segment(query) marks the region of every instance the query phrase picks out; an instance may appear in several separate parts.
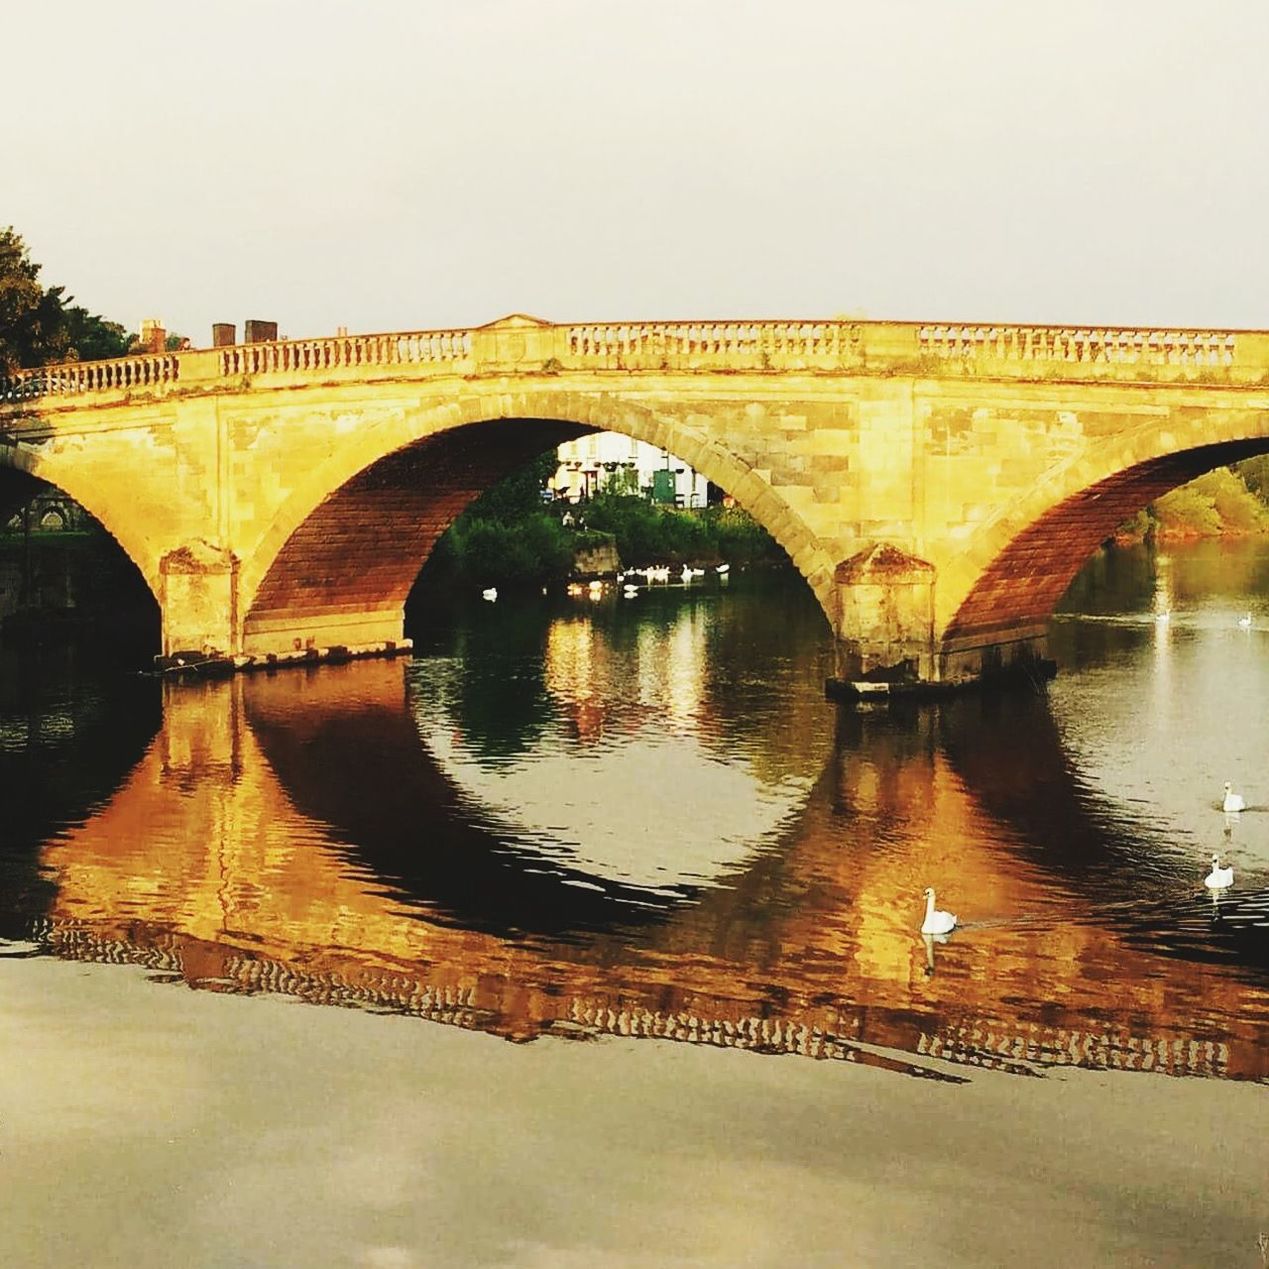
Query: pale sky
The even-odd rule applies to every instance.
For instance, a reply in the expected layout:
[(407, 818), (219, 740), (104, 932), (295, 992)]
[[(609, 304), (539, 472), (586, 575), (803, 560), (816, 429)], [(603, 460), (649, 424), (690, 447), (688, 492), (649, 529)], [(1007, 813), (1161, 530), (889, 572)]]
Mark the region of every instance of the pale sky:
[(274, 319), (289, 336), (476, 325), (517, 310), (556, 320), (865, 315), (898, 319), (1269, 328), (1269, 5), (1263, 0), (1065, 0), (1059, 4), (919, 0), (534, 0), (226, 0), (201, 4), (68, 2), (14, 6), (4, 19), (5, 158), (0, 183), (0, 221), (22, 232), (47, 284), (64, 283), (82, 304), (133, 329), (150, 314), (204, 345), (215, 320)]

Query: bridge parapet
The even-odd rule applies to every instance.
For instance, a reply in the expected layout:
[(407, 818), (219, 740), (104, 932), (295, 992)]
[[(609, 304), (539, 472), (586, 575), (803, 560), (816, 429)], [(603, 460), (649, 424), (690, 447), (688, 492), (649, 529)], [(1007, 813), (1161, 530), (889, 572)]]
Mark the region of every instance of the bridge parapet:
[(123, 390), (177, 382), (180, 373), (181, 355), (176, 353), (136, 355), (117, 359), (64, 363), (22, 370), (0, 378), (0, 403), (19, 403), (45, 396), (60, 396)]
[(944, 362), (957, 359), (979, 363), (996, 361), (1078, 363), (1085, 365), (1230, 367), (1236, 363), (1237, 343), (1235, 333), (1149, 329), (1107, 329), (1031, 326), (936, 326), (920, 326), (918, 336), (921, 353)]
[(0, 377), (0, 416), (38, 399), (132, 394), (136, 389), (204, 391), (217, 381), (253, 379), (300, 381), (494, 374), (562, 371), (812, 373), (1042, 379), (1099, 379), (1152, 383), (1203, 381), (1261, 383), (1269, 379), (1269, 333), (1174, 329), (945, 324), (832, 320), (792, 321), (668, 321), (555, 324), (516, 315), (482, 327), (284, 340), (39, 367)]
[(331, 369), (352, 367), (407, 366), (442, 364), (448, 368), (471, 357), (472, 333), (466, 330), (427, 331), (269, 342), (229, 346), (217, 350), (217, 370), (222, 377), (275, 373), (318, 372)]

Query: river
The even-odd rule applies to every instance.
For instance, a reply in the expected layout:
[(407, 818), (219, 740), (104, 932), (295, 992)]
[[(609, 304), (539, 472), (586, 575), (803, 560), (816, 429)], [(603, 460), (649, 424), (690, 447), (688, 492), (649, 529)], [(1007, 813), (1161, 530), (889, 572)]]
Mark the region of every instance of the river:
[[(1080, 575), (1051, 626), (1059, 676), (1042, 691), (963, 697), (938, 706), (836, 708), (822, 697), (832, 660), (827, 627), (802, 583), (739, 576), (621, 596), (424, 606), (414, 657), (177, 686), (106, 669), (70, 649), (0, 655), (0, 1264), (23, 1266), (418, 1266), (1259, 1265), (1269, 1203), (1269, 543), (1253, 541), (1102, 553)], [(925, 886), (962, 922), (945, 942), (919, 936)], [(1216, 852), (1236, 882), (1215, 896), (1202, 885)], [(1227, 779), (1250, 804), (1234, 818), (1219, 809)]]

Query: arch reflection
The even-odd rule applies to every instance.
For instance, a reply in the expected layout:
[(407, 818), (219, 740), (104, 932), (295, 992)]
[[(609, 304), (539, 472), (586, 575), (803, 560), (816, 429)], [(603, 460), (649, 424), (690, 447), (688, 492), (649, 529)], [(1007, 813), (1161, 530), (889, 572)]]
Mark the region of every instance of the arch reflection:
[[(1018, 726), (1043, 727), (1043, 704), (966, 703), (966, 710), (842, 715), (835, 746), (796, 818), (713, 883), (651, 903), (639, 887), (569, 888), (567, 871), (534, 875), (497, 823), (484, 822), (422, 745), (402, 663), (389, 661), (170, 691), (160, 732), (113, 798), (84, 822), (45, 842), (38, 864), (52, 887), (38, 932), (44, 946), (62, 956), (135, 962), (210, 991), (278, 991), (315, 1002), (396, 1011), (521, 1039), (618, 1034), (866, 1062), (943, 1079), (951, 1072), (932, 1058), (1030, 1073), (1061, 1064), (1262, 1079), (1269, 1069), (1262, 1041), (1269, 1011), (1264, 979), (1177, 948), (1166, 961), (1117, 906), (1089, 901), (1106, 856), (1135, 849), (1129, 832), (1106, 835), (1052, 733), (1007, 777), (996, 759)], [(922, 887), (931, 877), (950, 878), (946, 897), (972, 924), (930, 953), (916, 932)]]

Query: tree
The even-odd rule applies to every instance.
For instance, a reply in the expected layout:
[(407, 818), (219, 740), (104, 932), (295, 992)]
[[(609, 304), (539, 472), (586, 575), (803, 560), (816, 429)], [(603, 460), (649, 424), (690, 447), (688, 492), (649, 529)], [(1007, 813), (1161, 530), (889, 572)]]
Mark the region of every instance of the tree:
[(0, 230), (0, 373), (67, 360), (94, 360), (122, 355), (128, 348), (129, 336), (122, 326), (74, 305), (62, 286), (43, 287), (39, 281), (40, 265), (32, 261), (23, 238), (11, 226)]
[(542, 505), (541, 494), (549, 477), (555, 473), (558, 463), (555, 449), (543, 453), (484, 492), (468, 509), (466, 513), (469, 520), (495, 520), (505, 523), (518, 521), (530, 513), (540, 510)]
[(65, 310), (70, 348), (78, 360), (86, 361), (106, 359), (122, 356), (128, 351), (133, 338), (122, 325), (89, 313), (80, 306), (73, 306)]

